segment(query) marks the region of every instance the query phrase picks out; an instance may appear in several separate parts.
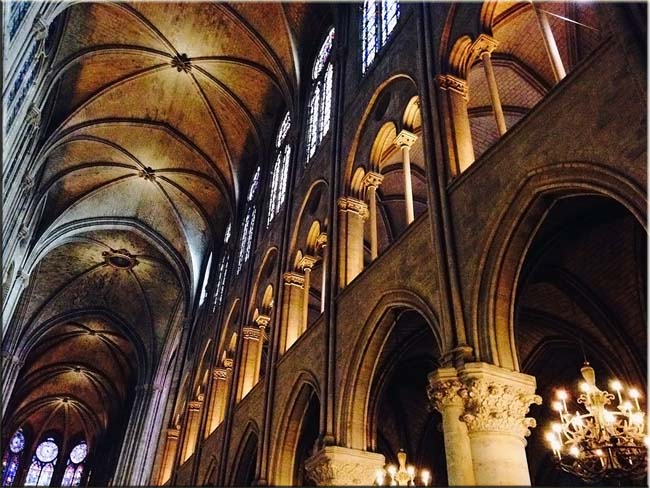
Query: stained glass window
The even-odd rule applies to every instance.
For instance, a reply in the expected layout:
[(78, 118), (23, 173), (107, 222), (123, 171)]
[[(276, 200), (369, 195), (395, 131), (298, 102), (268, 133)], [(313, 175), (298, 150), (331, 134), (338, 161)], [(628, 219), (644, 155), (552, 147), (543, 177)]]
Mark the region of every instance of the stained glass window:
[(51, 481), (58, 454), (58, 447), (53, 438), (49, 437), (44, 441), (39, 444), (33, 457), (25, 482), (25, 486), (49, 486)]
[(22, 0), (15, 0), (10, 3), (9, 22), (9, 38), (13, 39), (27, 13), (29, 9), (33, 2)]
[(17, 74), (12, 83), (6, 101), (7, 106), (10, 107), (9, 114), (7, 120), (7, 126), (11, 127), (23, 105), (29, 91), (36, 79), (42, 64), (43, 56), (38, 55), (40, 43), (34, 40), (30, 46)]
[(240, 236), (240, 246), (237, 267), (237, 274), (239, 274), (243, 266), (248, 260), (250, 255), (256, 216), (256, 207), (253, 201), (256, 195), (260, 176), (260, 167), (258, 167), (252, 179), (247, 196), (246, 214), (243, 222), (242, 223), (242, 230)]
[(62, 486), (80, 486), (82, 476), (84, 469), (84, 462), (87, 456), (88, 450), (87, 444), (83, 441), (78, 444), (71, 450), (62, 481)]
[(212, 253), (210, 253), (206, 267), (204, 277), (202, 291), (200, 299), (199, 305), (202, 305), (207, 297), (208, 293), (208, 289), (207, 289), (210, 272), (212, 261)]
[(289, 167), (291, 154), (291, 147), (287, 139), (287, 135), (291, 125), (291, 118), (289, 112), (287, 112), (281, 124), (276, 142), (277, 153), (272, 172), (270, 197), (266, 225), (269, 226), (275, 216), (279, 211), (285, 200)]
[(309, 103), (309, 112), (307, 128), (307, 160), (311, 158), (329, 129), (331, 112), (331, 98), (333, 78), (332, 49), (335, 31), (333, 27), (329, 32), (317, 56), (312, 72), (312, 91)]
[(396, 25), (399, 18), (399, 2), (396, 0), (365, 0), (362, 7), (362, 21), (361, 26), (362, 48), (362, 72), (365, 73), (374, 60), (379, 50), (383, 47)]
[(25, 439), (21, 428), (11, 437), (8, 448), (3, 455), (2, 466), (2, 486), (12, 486), (15, 480), (17, 474), (25, 444)]
[(214, 302), (213, 303), (213, 313), (215, 312), (218, 305), (222, 302), (224, 294), (228, 270), (229, 264), (229, 257), (228, 246), (231, 234), (231, 223), (229, 223), (225, 231), (224, 240), (223, 252), (218, 270), (218, 275)]

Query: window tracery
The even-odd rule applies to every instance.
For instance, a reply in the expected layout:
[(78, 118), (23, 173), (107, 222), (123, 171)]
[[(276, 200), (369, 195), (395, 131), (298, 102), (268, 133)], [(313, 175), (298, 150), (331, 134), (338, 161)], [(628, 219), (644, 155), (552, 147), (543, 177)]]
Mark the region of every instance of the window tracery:
[(332, 49), (335, 32), (333, 27), (326, 37), (316, 58), (312, 72), (312, 93), (310, 98), (309, 107), (307, 143), (307, 161), (311, 158), (320, 144), (325, 135), (329, 130), (331, 114), (331, 99), (333, 80), (333, 70)]
[(248, 260), (250, 256), (251, 248), (256, 216), (256, 207), (253, 201), (256, 195), (259, 184), (260, 172), (260, 167), (258, 166), (251, 181), (251, 182), (247, 196), (247, 205), (245, 218), (242, 224), (242, 229), (240, 237), (240, 247), (237, 266), (237, 274), (239, 274), (243, 266)]
[(223, 253), (219, 265), (217, 282), (214, 301), (213, 304), (213, 314), (216, 310), (217, 306), (221, 304), (223, 300), (229, 264), (229, 258), (230, 256), (228, 246), (231, 234), (231, 223), (229, 223), (225, 231), (224, 240)]
[(32, 462), (29, 469), (25, 482), (25, 486), (49, 486), (52, 478), (58, 455), (59, 450), (58, 446), (52, 437), (48, 437), (47, 439), (39, 444), (32, 458)]
[(365, 0), (362, 7), (362, 23), (361, 27), (362, 35), (362, 72), (365, 74), (370, 65), (372, 64), (377, 54), (386, 43), (397, 23), (400, 14), (399, 3), (397, 0)]
[(88, 447), (85, 441), (82, 441), (71, 450), (62, 481), (62, 486), (80, 486), (84, 470), (85, 464), (84, 462), (88, 453)]
[(3, 469), (2, 476), (2, 486), (11, 486), (14, 482), (20, 466), (20, 462), (25, 445), (25, 438), (21, 428), (11, 437), (9, 444), (3, 456), (2, 465)]
[(269, 205), (266, 226), (268, 227), (283, 204), (286, 197), (287, 182), (291, 153), (291, 147), (287, 139), (288, 132), (291, 126), (291, 120), (290, 113), (287, 112), (281, 124), (276, 141), (276, 146), (277, 154), (272, 173)]

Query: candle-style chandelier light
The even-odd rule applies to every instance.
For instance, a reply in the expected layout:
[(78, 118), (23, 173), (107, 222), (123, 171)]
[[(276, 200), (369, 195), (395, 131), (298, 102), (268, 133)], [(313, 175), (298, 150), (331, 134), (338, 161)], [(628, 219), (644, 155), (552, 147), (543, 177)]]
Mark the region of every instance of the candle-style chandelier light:
[[(554, 453), (556, 461), (561, 469), (576, 476), (589, 483), (596, 483), (604, 479), (615, 479), (628, 481), (642, 479), (647, 471), (647, 454), (648, 440), (645, 415), (639, 403), (640, 393), (635, 387), (627, 389), (617, 380), (613, 380), (610, 385), (617, 395), (599, 389), (596, 385), (594, 369), (586, 361), (580, 371), (584, 380), (580, 385), (581, 392), (576, 401), (584, 407), (583, 411), (570, 412), (567, 406), (569, 395), (565, 390), (558, 390), (552, 407), (559, 414), (560, 422), (551, 425), (551, 431), (545, 435)], [(615, 408), (612, 402), (615, 399), (619, 400)]]
[(392, 464), (387, 465), (384, 469), (378, 469), (376, 473), (376, 479), (375, 484), (378, 486), (428, 486), (431, 479), (429, 470), (423, 469), (417, 470), (414, 465), (406, 465), (406, 453), (401, 448), (397, 455), (399, 467)]

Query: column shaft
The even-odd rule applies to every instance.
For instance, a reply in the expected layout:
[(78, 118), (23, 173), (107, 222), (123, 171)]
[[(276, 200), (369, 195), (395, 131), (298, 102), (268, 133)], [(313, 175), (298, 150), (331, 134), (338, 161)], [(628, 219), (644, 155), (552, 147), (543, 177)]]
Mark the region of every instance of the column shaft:
[(158, 484), (162, 485), (168, 481), (171, 477), (174, 465), (174, 461), (178, 447), (179, 429), (167, 429), (167, 435), (159, 477)]
[(226, 407), (228, 390), (228, 381), (230, 373), (229, 369), (225, 368), (215, 368), (213, 371), (213, 390), (210, 400), (208, 416), (205, 435), (206, 437), (216, 430), (217, 426), (223, 421)]
[(402, 150), (405, 191), (405, 197), (406, 215), (407, 225), (410, 225), (414, 220), (414, 208), (412, 184), (411, 166), (410, 157), (410, 146), (403, 145), (401, 149)]
[(188, 417), (186, 428), (187, 430), (184, 440), (182, 462), (185, 462), (194, 453), (198, 436), (200, 413), (203, 402), (200, 400), (190, 402), (187, 413)]
[(303, 310), (303, 314), (302, 325), (300, 333), (301, 334), (307, 329), (309, 321), (308, 322), (309, 312), (309, 301), (310, 285), (311, 271), (311, 267), (304, 267), (304, 287)]
[(371, 259), (373, 260), (377, 259), (378, 254), (377, 218), (376, 197), (376, 187), (372, 185), (368, 187), (369, 207), (369, 211), (370, 239)]
[(541, 31), (547, 54), (548, 55), (556, 82), (560, 81), (567, 75), (561, 59), (560, 53), (547, 17), (546, 13), (538, 9), (534, 2), (530, 2), (534, 11)]
[(495, 119), (499, 133), (502, 137), (508, 129), (507, 128), (499, 94), (493, 67), (492, 65), (490, 52), (486, 50), (481, 53), (481, 57), (489, 90), (489, 93)]
[(253, 387), (257, 381), (256, 373), (259, 371), (256, 363), (258, 359), (258, 350), (260, 346), (260, 332), (258, 328), (254, 326), (252, 327), (243, 327), (242, 362), (240, 370), (240, 380), (238, 383), (237, 400), (243, 398)]
[(449, 75), (440, 75), (436, 79), (441, 95), (443, 110), (445, 114), (447, 147), (451, 150), (449, 157), (452, 168), (452, 176), (456, 176), (466, 170), (475, 161), (475, 156), (468, 113), (468, 89), (466, 81)]
[(363, 271), (364, 265), (364, 222), (368, 215), (367, 205), (362, 201), (349, 197), (342, 197), (338, 199), (340, 230), (339, 235), (339, 284), (342, 289), (348, 284), (359, 274)]
[(301, 325), (303, 320), (304, 286), (304, 276), (295, 272), (288, 272), (284, 274), (284, 288), (282, 318), (280, 337), (280, 350), (283, 354), (298, 338), (302, 332)]

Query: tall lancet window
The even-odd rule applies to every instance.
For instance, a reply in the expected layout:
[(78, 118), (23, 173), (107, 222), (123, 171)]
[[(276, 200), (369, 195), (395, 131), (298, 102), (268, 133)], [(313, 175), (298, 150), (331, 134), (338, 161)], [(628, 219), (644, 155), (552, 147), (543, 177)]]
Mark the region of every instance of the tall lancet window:
[(244, 221), (242, 223), (242, 230), (240, 236), (240, 246), (237, 267), (237, 274), (239, 274), (243, 266), (248, 260), (250, 255), (256, 216), (256, 206), (253, 200), (255, 198), (259, 184), (260, 172), (260, 167), (258, 167), (252, 179), (247, 197), (246, 210)]
[(230, 254), (228, 246), (231, 234), (231, 223), (229, 223), (226, 229), (224, 237), (224, 242), (221, 260), (219, 264), (217, 282), (213, 306), (213, 314), (217, 308), (223, 301), (227, 277), (229, 265), (229, 258)]
[(203, 284), (199, 305), (203, 304), (208, 295), (208, 282), (211, 270), (213, 253), (211, 252), (209, 256), (204, 275)]
[(71, 450), (65, 471), (63, 477), (61, 486), (80, 486), (84, 470), (85, 465), (84, 463), (88, 453), (88, 448), (86, 442), (82, 441)]
[(52, 478), (58, 455), (59, 450), (58, 446), (52, 437), (48, 437), (45, 441), (41, 442), (36, 449), (25, 481), (25, 486), (49, 486)]
[(307, 137), (307, 161), (313, 156), (317, 148), (328, 131), (330, 127), (333, 74), (332, 50), (335, 32), (333, 27), (327, 35), (322, 45), (314, 64), (312, 72), (312, 89), (309, 104), (309, 114), (307, 128), (308, 132)]
[(369, 0), (365, 0), (362, 7), (362, 22), (361, 26), (362, 42), (362, 72), (365, 73), (374, 60), (377, 54), (386, 42), (396, 25), (399, 18), (399, 2), (396, 0), (383, 0), (377, 1)]
[(20, 462), (24, 451), (25, 443), (25, 439), (21, 428), (11, 438), (2, 458), (2, 486), (12, 486), (14, 482), (20, 466)]
[(287, 112), (281, 124), (276, 141), (276, 157), (272, 173), (271, 182), (270, 197), (266, 224), (267, 228), (273, 220), (274, 216), (278, 213), (284, 202), (286, 195), (287, 182), (291, 153), (291, 146), (288, 140), (288, 135), (291, 125), (291, 120), (290, 113)]

